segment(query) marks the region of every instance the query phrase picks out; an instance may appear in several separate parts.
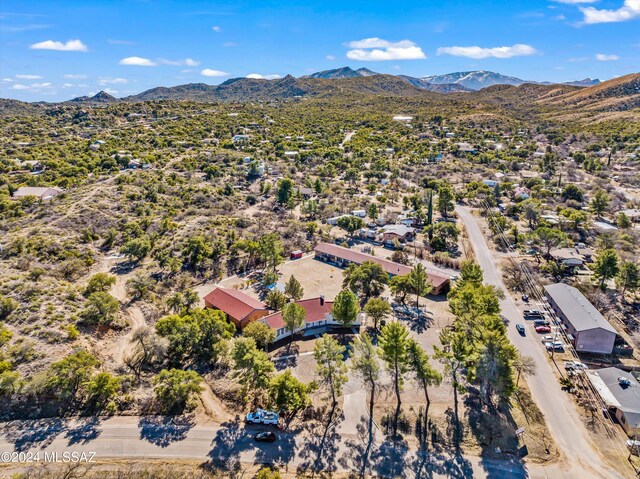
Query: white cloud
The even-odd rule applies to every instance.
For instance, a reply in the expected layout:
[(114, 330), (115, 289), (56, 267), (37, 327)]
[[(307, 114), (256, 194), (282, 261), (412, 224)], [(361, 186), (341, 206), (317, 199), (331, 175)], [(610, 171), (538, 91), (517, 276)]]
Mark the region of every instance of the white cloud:
[(610, 55), (599, 53), (595, 55), (596, 60), (601, 61), (612, 61), (619, 60), (620, 57), (617, 55)]
[(119, 91), (114, 89), (109, 88), (105, 88), (103, 91), (111, 95), (115, 95), (119, 93)]
[(86, 79), (88, 75), (84, 74), (66, 74), (62, 76), (66, 79)]
[(43, 77), (39, 75), (23, 74), (16, 74), (15, 77), (19, 79), (30, 80), (35, 80), (42, 79)]
[(409, 40), (402, 40), (398, 42), (392, 42), (376, 37), (363, 39), (349, 42), (345, 45), (350, 48), (346, 55), (349, 59), (361, 61), (377, 61), (400, 60), (410, 60), (423, 59), (427, 58), (421, 48), (413, 42)]
[(470, 46), (464, 47), (460, 46), (442, 47), (437, 50), (437, 55), (448, 55), (465, 57), (475, 59), (482, 59), (490, 57), (504, 59), (519, 56), (526, 56), (535, 54), (537, 51), (534, 47), (524, 44), (514, 44), (516, 45), (488, 48), (484, 48), (477, 46)]
[(14, 79), (10, 78), (4, 78), (1, 80), (0, 81), (4, 82), (8, 82), (8, 83), (16, 81)]
[(331, 55), (326, 55), (326, 57), (325, 58), (330, 61), (332, 61), (336, 59), (335, 56)]
[(264, 79), (269, 80), (276, 79), (280, 78), (280, 75), (274, 74), (266, 75), (262, 75), (257, 73), (253, 73), (248, 75), (247, 74), (246, 78), (257, 79)]
[(621, 22), (630, 20), (640, 16), (640, 0), (625, 0), (623, 6), (615, 10), (607, 9), (597, 9), (594, 7), (580, 7), (580, 9), (584, 15), (584, 24), (591, 24)]
[(21, 84), (14, 84), (12, 87), (12, 89), (17, 90), (28, 90), (29, 88), (28, 86)]
[(221, 77), (228, 76), (229, 74), (223, 71), (215, 70), (207, 68), (201, 71), (201, 75), (208, 77)]
[(75, 51), (84, 52), (88, 51), (88, 47), (79, 40), (70, 40), (65, 43), (57, 41), (48, 40), (33, 44), (30, 47), (30, 49), (53, 50), (60, 51)]
[(167, 65), (178, 66), (185, 66), (194, 67), (200, 65), (201, 62), (194, 60), (190, 58), (186, 58), (186, 59), (177, 60), (159, 59), (158, 62), (159, 63)]
[(33, 88), (47, 88), (52, 86), (53, 85), (49, 82), (44, 82), (46, 83), (34, 83), (30, 86)]
[(212, 26), (212, 30), (217, 33), (219, 33), (221, 31), (221, 27), (216, 25), (217, 26)]
[(73, 84), (69, 83), (65, 83), (61, 86), (64, 88), (69, 88), (74, 86)]
[(98, 80), (98, 84), (102, 86), (112, 84), (127, 84), (128, 80), (124, 78), (117, 78), (103, 77)]
[(145, 66), (147, 67), (156, 66), (158, 64), (149, 59), (135, 56), (131, 56), (133, 57), (129, 57), (121, 59), (119, 63), (120, 65), (135, 66)]
[(225, 42), (221, 45), (224, 47), (237, 47), (238, 45), (238, 43), (232, 42)]

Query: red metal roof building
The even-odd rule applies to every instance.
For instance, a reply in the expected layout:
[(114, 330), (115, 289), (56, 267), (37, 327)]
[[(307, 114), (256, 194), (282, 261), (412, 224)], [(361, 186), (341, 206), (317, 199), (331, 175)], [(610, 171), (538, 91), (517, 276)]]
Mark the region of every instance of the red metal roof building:
[[(341, 267), (345, 267), (352, 263), (357, 264), (361, 264), (367, 261), (378, 263), (390, 276), (402, 276), (410, 273), (412, 268), (408, 266), (351, 249), (328, 243), (319, 243), (314, 250), (316, 258), (323, 261), (334, 263)], [(449, 283), (449, 278), (443, 275), (427, 271), (428, 278), (432, 285), (434, 294), (441, 294)]]
[[(325, 326), (333, 325), (332, 306), (334, 302), (325, 301), (323, 297), (316, 298), (297, 301), (296, 303), (304, 308), (306, 312), (305, 323), (301, 329), (300, 327), (297, 331)], [(284, 322), (281, 311), (262, 317), (260, 320), (272, 329), (276, 331), (276, 341), (290, 335), (290, 331), (288, 331)]]
[(204, 297), (205, 306), (223, 311), (227, 315), (228, 319), (236, 325), (236, 327), (243, 328), (250, 322), (261, 317), (268, 315), (270, 311), (264, 303), (240, 291), (233, 289), (218, 287)]

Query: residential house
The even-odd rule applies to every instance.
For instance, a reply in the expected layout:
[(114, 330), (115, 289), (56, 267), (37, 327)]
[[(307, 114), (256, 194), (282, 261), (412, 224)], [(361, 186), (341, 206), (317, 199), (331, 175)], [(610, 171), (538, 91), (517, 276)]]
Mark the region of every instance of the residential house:
[(232, 142), (235, 143), (244, 143), (249, 141), (250, 140), (250, 136), (245, 134), (237, 134), (232, 137)]
[(475, 154), (476, 152), (476, 148), (471, 145), (470, 143), (465, 142), (461, 142), (456, 144), (458, 148), (458, 152), (464, 154)]
[(227, 317), (236, 327), (240, 329), (244, 327), (250, 322), (270, 314), (269, 308), (262, 302), (238, 290), (228, 288), (218, 287), (204, 297), (206, 307), (217, 309), (225, 313)]
[(514, 199), (525, 200), (530, 198), (530, 190), (525, 187), (519, 186), (515, 188), (514, 187), (513, 195)]
[(332, 225), (330, 226), (335, 226), (338, 224), (338, 220), (344, 217), (351, 216), (351, 215), (344, 214), (342, 215), (336, 216), (328, 219), (326, 220), (327, 224)]
[[(351, 249), (328, 243), (319, 243), (314, 250), (315, 254), (315, 258), (321, 261), (335, 264), (340, 267), (346, 267), (350, 264), (361, 264), (367, 261), (373, 262), (379, 264), (389, 276), (406, 275), (410, 273), (412, 268), (409, 266), (401, 264), (382, 258), (364, 253)], [(449, 282), (449, 277), (442, 274), (431, 272), (427, 272), (428, 278), (433, 287), (433, 294), (440, 294), (446, 292)]]
[(412, 241), (415, 239), (416, 232), (415, 228), (408, 226), (404, 224), (395, 224), (391, 225), (387, 225), (382, 228), (383, 234), (383, 242), (386, 244), (393, 244), (393, 240), (397, 240), (401, 242)]
[(632, 374), (615, 367), (609, 367), (596, 370), (588, 370), (587, 375), (596, 390), (609, 411), (616, 418), (629, 437), (636, 437), (640, 432), (640, 384)]
[[(332, 313), (333, 302), (325, 301), (324, 296), (316, 298), (297, 301), (295, 303), (304, 309), (306, 314), (304, 324), (295, 330), (295, 333), (301, 333), (305, 335), (313, 334), (314, 335), (321, 334), (330, 329), (341, 326), (341, 324), (334, 320)], [(270, 314), (258, 319), (276, 332), (275, 342), (290, 336), (292, 332), (286, 327), (281, 311)], [(353, 327), (359, 328), (361, 321), (361, 314), (359, 314)]]
[(563, 283), (544, 286), (549, 303), (561, 321), (563, 326), (570, 337), (577, 352), (582, 353), (612, 354), (617, 336), (617, 332), (603, 316), (588, 300), (580, 291), (573, 287)]
[(16, 200), (21, 198), (30, 197), (35, 197), (42, 201), (50, 201), (56, 196), (62, 193), (64, 191), (58, 188), (46, 187), (20, 187), (13, 193), (12, 198)]
[(498, 183), (498, 181), (496, 180), (486, 179), (482, 181), (482, 183), (491, 188), (495, 188), (495, 187)]

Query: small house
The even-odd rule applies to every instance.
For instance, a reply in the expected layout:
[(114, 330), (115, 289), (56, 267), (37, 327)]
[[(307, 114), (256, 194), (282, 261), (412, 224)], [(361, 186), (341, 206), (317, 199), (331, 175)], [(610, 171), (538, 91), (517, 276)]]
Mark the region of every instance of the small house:
[(46, 187), (19, 187), (13, 194), (11, 198), (15, 200), (28, 197), (35, 197), (42, 201), (50, 201), (56, 196), (62, 193), (64, 191), (58, 188)]
[(299, 250), (295, 250), (290, 253), (290, 259), (292, 260), (301, 259), (303, 256), (303, 251)]
[(640, 432), (640, 384), (636, 378), (630, 373), (615, 367), (610, 367), (606, 368), (587, 371), (587, 376), (608, 410), (617, 420), (629, 437), (636, 437)]

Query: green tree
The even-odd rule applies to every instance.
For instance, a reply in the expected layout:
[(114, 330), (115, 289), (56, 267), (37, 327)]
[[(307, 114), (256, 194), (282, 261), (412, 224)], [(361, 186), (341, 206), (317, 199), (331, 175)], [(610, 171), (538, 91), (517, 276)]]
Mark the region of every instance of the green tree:
[(356, 322), (358, 314), (360, 310), (357, 299), (353, 292), (344, 288), (337, 295), (332, 306), (332, 315), (334, 320), (339, 323), (342, 327), (347, 328), (351, 327)]
[(383, 292), (386, 285), (388, 284), (389, 276), (380, 265), (372, 261), (366, 261), (360, 265), (350, 264), (343, 272), (343, 282), (342, 287), (351, 289), (356, 294), (362, 294), (364, 303), (371, 297), (378, 296)]
[(375, 203), (371, 203), (368, 209), (368, 217), (375, 221), (378, 217), (379, 215), (379, 211), (377, 206)]
[(0, 295), (0, 321), (6, 320), (11, 313), (18, 308), (18, 304), (14, 299), (10, 298)]
[(13, 336), (13, 333), (1, 323), (0, 324), (0, 346), (3, 346), (10, 341)]
[(270, 291), (265, 298), (265, 302), (269, 308), (273, 310), (278, 311), (282, 310), (287, 303), (287, 299), (285, 295), (281, 292), (275, 289)]
[(598, 252), (593, 264), (589, 265), (594, 273), (594, 277), (598, 282), (599, 286), (602, 290), (606, 290), (606, 282), (610, 279), (615, 278), (619, 271), (618, 255), (615, 249), (605, 249)]
[(255, 341), (251, 338), (240, 337), (235, 339), (233, 346), (231, 355), (233, 362), (234, 376), (242, 386), (243, 397), (247, 397), (251, 392), (255, 403), (269, 384), (270, 377), (274, 370), (274, 365), (265, 352), (257, 348)]
[(292, 275), (285, 285), (285, 289), (284, 293), (291, 299), (295, 301), (301, 300), (304, 295), (304, 291), (302, 286), (298, 280)]
[(617, 218), (616, 222), (618, 227), (622, 229), (626, 229), (631, 228), (632, 224), (631, 220), (628, 215), (627, 215), (623, 212), (619, 212)]
[(574, 184), (569, 183), (565, 186), (562, 192), (562, 198), (566, 200), (570, 199), (580, 203), (584, 200), (584, 195), (581, 189)]
[(452, 187), (447, 183), (442, 183), (438, 189), (437, 207), (440, 213), (444, 217), (448, 217), (455, 207), (454, 202), (455, 196)]
[(368, 390), (369, 398), (369, 426), (368, 424), (369, 437), (368, 446), (364, 452), (362, 461), (363, 465), (363, 470), (367, 463), (371, 444), (373, 437), (373, 427), (374, 407), (380, 373), (380, 366), (378, 360), (378, 351), (368, 334), (364, 333), (359, 337), (355, 337), (350, 350), (351, 361), (351, 369), (354, 373)]
[(303, 307), (295, 303), (287, 303), (282, 310), (282, 317), (285, 325), (290, 334), (290, 339), (289, 346), (293, 340), (293, 337), (296, 330), (302, 328), (305, 323), (306, 311)]
[(362, 218), (350, 215), (340, 217), (337, 221), (337, 226), (345, 230), (352, 238), (354, 233), (365, 226), (364, 220)]
[(213, 247), (210, 241), (203, 236), (195, 236), (188, 239), (182, 251), (182, 256), (184, 265), (191, 269), (196, 270), (200, 268), (207, 258), (211, 257), (213, 253)]
[(407, 344), (407, 357), (408, 367), (412, 374), (415, 380), (421, 387), (425, 396), (426, 405), (425, 409), (423, 430), (425, 431), (424, 438), (428, 437), (428, 417), (430, 405), (430, 400), (428, 388), (432, 386), (436, 386), (440, 385), (442, 378), (441, 374), (430, 364), (429, 357), (425, 350), (413, 339), (409, 338)]
[(372, 298), (367, 301), (365, 306), (364, 311), (368, 317), (372, 319), (374, 324), (374, 328), (377, 332), (378, 328), (378, 324), (385, 319), (392, 313), (392, 309), (390, 305), (387, 301), (380, 298)]
[(260, 237), (258, 244), (258, 253), (266, 268), (274, 272), (275, 272), (277, 266), (283, 262), (284, 260), (283, 256), (284, 250), (282, 243), (277, 234), (271, 233)]
[(404, 376), (407, 371), (409, 366), (407, 349), (409, 341), (408, 337), (409, 333), (408, 329), (401, 323), (396, 321), (387, 324), (382, 328), (379, 340), (381, 355), (391, 373), (393, 380), (397, 403), (394, 424), (394, 437), (397, 433), (397, 425), (401, 407), (401, 397), (400, 393), (402, 389), (404, 381)]
[(292, 179), (288, 178), (284, 178), (278, 182), (277, 189), (277, 202), (282, 205), (288, 205), (293, 196), (294, 192), (294, 183)]
[(454, 223), (446, 222), (441, 222), (426, 227), (423, 233), (427, 234), (430, 240), (429, 245), (436, 251), (445, 251), (455, 247), (460, 233), (457, 227)]
[(494, 394), (503, 402), (507, 402), (509, 398), (515, 389), (515, 385), (513, 377), (513, 364), (517, 357), (517, 350), (509, 341), (504, 332), (499, 330), (486, 329), (481, 332), (480, 345), (476, 345), (477, 351), (477, 359), (474, 358), (473, 365), (469, 367), (467, 375), (471, 379), (480, 383), (480, 392), (485, 404), (491, 407)]
[(416, 308), (420, 307), (419, 306), (419, 297), (427, 294), (432, 290), (432, 286), (429, 280), (428, 275), (424, 267), (420, 262), (414, 266), (409, 274), (410, 282), (411, 280), (412, 291), (416, 296)]
[(130, 296), (133, 301), (137, 300), (150, 297), (152, 293), (153, 283), (152, 279), (142, 274), (138, 273), (126, 281), (125, 286), (128, 295)]
[(635, 292), (640, 286), (640, 267), (635, 263), (631, 261), (623, 261), (619, 269), (616, 279), (616, 284), (621, 290), (622, 299), (624, 297), (627, 290)]
[(286, 412), (288, 424), (298, 411), (307, 407), (312, 403), (309, 394), (314, 388), (314, 384), (306, 384), (294, 377), (291, 369), (287, 369), (283, 372), (276, 375), (270, 379), (268, 391), (271, 402), (276, 406), (278, 410)]
[(77, 395), (80, 391), (82, 387), (90, 378), (95, 368), (99, 363), (96, 358), (83, 349), (81, 349), (67, 356), (63, 359), (51, 364), (46, 374), (46, 378), (44, 382), (44, 387), (57, 398), (62, 402), (67, 401), (75, 401)]
[(250, 338), (253, 338), (259, 348), (266, 349), (271, 342), (275, 341), (276, 335), (275, 331), (263, 322), (259, 321), (251, 321), (242, 331), (243, 336)]
[(195, 408), (197, 397), (202, 392), (202, 379), (198, 373), (194, 371), (187, 371), (179, 369), (163, 369), (160, 373), (153, 378), (155, 398), (159, 405), (162, 412), (167, 413), (177, 413)]
[(100, 372), (92, 377), (85, 386), (87, 401), (93, 408), (100, 410), (106, 407), (112, 411), (117, 408), (115, 401), (121, 390), (121, 378), (114, 376), (107, 372)]
[(322, 382), (330, 391), (332, 399), (332, 406), (336, 407), (337, 401), (337, 397), (341, 394), (343, 385), (348, 381), (347, 368), (344, 359), (346, 348), (338, 343), (333, 337), (326, 334), (316, 341), (314, 348), (314, 356), (316, 363), (316, 371)]
[(472, 351), (465, 333), (449, 329), (441, 330), (440, 337), (441, 348), (434, 346), (434, 357), (440, 361), (444, 366), (444, 374), (450, 377), (452, 387), (454, 396), (454, 408), (455, 430), (456, 447), (459, 447), (459, 442), (461, 438), (459, 411), (459, 403), (458, 394), (463, 393), (466, 389), (464, 382), (464, 377), (462, 372), (466, 365), (472, 353)]
[(413, 290), (413, 286), (411, 280), (410, 275), (399, 275), (391, 278), (389, 285), (391, 292), (397, 302), (404, 304), (406, 299), (407, 295), (411, 294)]
[(85, 303), (85, 307), (81, 314), (84, 320), (89, 323), (102, 324), (111, 324), (115, 319), (120, 306), (119, 302), (112, 296), (108, 293), (104, 292), (98, 292), (90, 294)]
[(537, 245), (539, 245), (545, 248), (545, 256), (549, 256), (551, 249), (555, 248), (567, 242), (568, 238), (567, 234), (555, 228), (540, 226), (531, 235), (531, 240)]
[(282, 479), (282, 476), (280, 474), (277, 470), (273, 470), (268, 467), (263, 467), (263, 468), (259, 470), (257, 474), (255, 475), (254, 479)]
[(116, 276), (106, 273), (101, 272), (95, 274), (90, 278), (86, 287), (83, 293), (84, 296), (88, 296), (96, 292), (108, 292), (111, 288), (116, 282)]
[(590, 205), (591, 210), (596, 216), (600, 218), (607, 209), (609, 204), (609, 195), (605, 191), (601, 190), (597, 190), (594, 194), (591, 200)]
[(458, 286), (461, 286), (467, 283), (472, 283), (478, 285), (482, 284), (483, 278), (483, 272), (479, 264), (472, 260), (466, 260), (461, 264), (461, 268), (460, 279), (458, 282)]
[(120, 252), (129, 258), (130, 260), (138, 262), (145, 258), (149, 253), (151, 249), (151, 245), (148, 239), (144, 238), (135, 238), (126, 242), (122, 248), (121, 248)]

